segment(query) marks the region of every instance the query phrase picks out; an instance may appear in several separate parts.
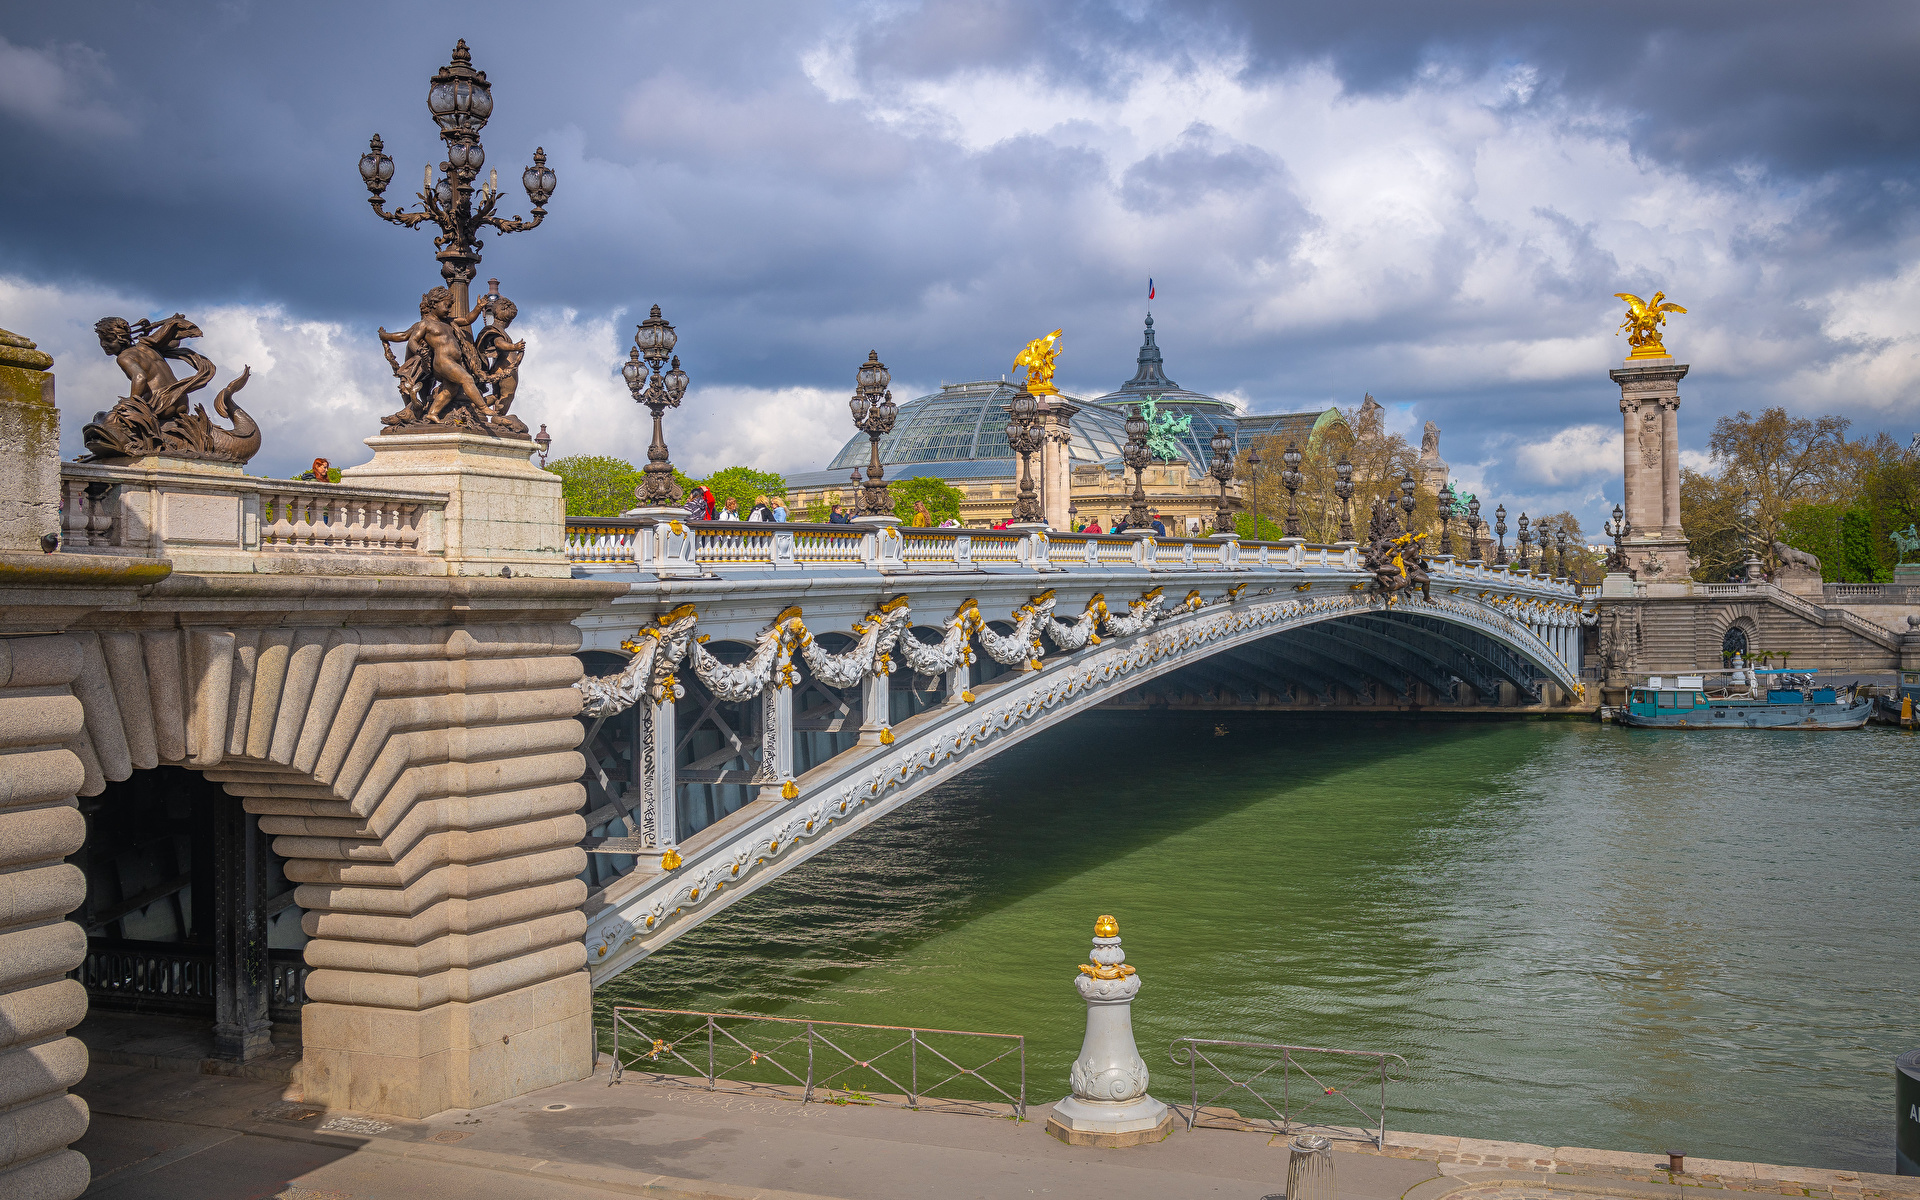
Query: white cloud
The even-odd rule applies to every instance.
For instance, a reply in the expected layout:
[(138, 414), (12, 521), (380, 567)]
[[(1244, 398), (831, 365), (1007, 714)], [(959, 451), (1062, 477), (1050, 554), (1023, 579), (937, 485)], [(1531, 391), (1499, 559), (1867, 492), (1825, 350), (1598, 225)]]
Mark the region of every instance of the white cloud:
[(1513, 456), (1521, 478), (1529, 482), (1553, 487), (1584, 482), (1596, 476), (1619, 476), (1623, 461), (1623, 434), (1619, 429), (1592, 424), (1584, 424), (1563, 429), (1546, 440), (1519, 445)]
[[(262, 427), (262, 449), (248, 470), (284, 478), (322, 455), (343, 468), (371, 457), (362, 440), (380, 432), (380, 418), (400, 408), (400, 398), (374, 332), (338, 323), (292, 319), (278, 306), (229, 305), (188, 313), (205, 333), (194, 345), (220, 368), (200, 399), (204, 401), (246, 366), (253, 376), (235, 399)], [(632, 401), (617, 370), (631, 329), (622, 310), (598, 316), (538, 309), (516, 320), (512, 331), (529, 343), (513, 413), (534, 428), (546, 423), (555, 455), (607, 454), (644, 464), (652, 430), (648, 410)], [(732, 464), (790, 473), (822, 467), (852, 433), (843, 393), (803, 387), (702, 386), (696, 378), (679, 407), (666, 415), (666, 435), (675, 465), (698, 476)], [(55, 358), (56, 398), (62, 413), (62, 453), (68, 460), (84, 453), (80, 427), (126, 392), (126, 378), (99, 347), (91, 326), (102, 316), (159, 316), (168, 311), (143, 298), (98, 288), (66, 289), (0, 277), (0, 326), (30, 337)]]

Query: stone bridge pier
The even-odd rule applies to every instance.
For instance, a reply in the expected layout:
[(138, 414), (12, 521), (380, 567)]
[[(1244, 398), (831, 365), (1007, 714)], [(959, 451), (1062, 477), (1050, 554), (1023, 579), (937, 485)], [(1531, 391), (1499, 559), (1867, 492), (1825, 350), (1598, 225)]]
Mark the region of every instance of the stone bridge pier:
[[(48, 362), (28, 345), (0, 370), (0, 658), (0, 1196), (66, 1198), (86, 1188), (88, 1164), (66, 1146), (86, 1129), (86, 1105), (65, 1091), (86, 1072), (87, 1049), (68, 1032), (88, 1013), (90, 989), (171, 979), (154, 1005), (212, 996), (212, 1042), (225, 1057), (246, 1059), (267, 1048), (271, 1023), (262, 914), (293, 909), (305, 939), (299, 1087), (317, 1105), (411, 1116), (485, 1104), (590, 1073), (590, 991), (583, 941), (578, 632), (569, 622), (624, 586), (572, 578), (561, 542), (559, 480), (527, 463), (532, 444), (433, 445), (405, 493), (374, 485), (279, 484), (172, 460), (60, 468)], [(189, 874), (128, 894), (90, 897), (86, 852), (156, 794), (165, 767), (205, 778), (222, 855), (193, 867), (211, 897), (182, 890)], [(166, 954), (99, 956), (70, 914), (109, 924), (176, 901), (184, 913), (216, 912), (209, 971)], [(260, 895), (269, 853), (283, 863), (290, 896)]]

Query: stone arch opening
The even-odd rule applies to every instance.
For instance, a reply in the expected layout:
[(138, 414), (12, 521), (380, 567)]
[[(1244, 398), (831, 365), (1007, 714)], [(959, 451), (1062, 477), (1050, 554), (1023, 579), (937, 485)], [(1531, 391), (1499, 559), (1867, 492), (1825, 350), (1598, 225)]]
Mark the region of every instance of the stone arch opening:
[[(566, 623), (471, 625), (147, 628), (83, 631), (11, 644), (15, 688), (32, 683), (16, 700), (63, 724), (56, 736), (34, 733), (33, 753), (54, 756), (75, 830), (62, 835), (48, 902), (61, 917), (83, 904), (84, 877), (66, 857), (86, 853), (85, 824), (72, 797), (106, 797), (108, 787), (164, 767), (202, 776), (235, 802), (215, 809), (251, 822), (265, 851), (282, 858), (306, 938), (299, 1083), (310, 1103), (410, 1116), (484, 1104), (590, 1072), (590, 986), (585, 967), (580, 798), (578, 633)], [(70, 1014), (59, 1029), (72, 1028), (85, 1012), (85, 988), (69, 974)], [(86, 958), (85, 931), (74, 921), (60, 922), (81, 951), (59, 967), (69, 973)], [(9, 752), (0, 769), (40, 764)]]
[(296, 1057), (305, 978), (303, 913), (282, 859), (241, 801), (197, 771), (171, 765), (139, 770), (79, 801), (86, 842), (67, 860), (86, 877), (86, 899), (69, 917), (87, 933), (87, 953), (74, 975), (87, 990), (90, 1028), (85, 1038), (96, 1051), (146, 1049), (248, 1062), (273, 1052), (276, 1034), (284, 1055)]
[(1720, 649), (1723, 660), (1730, 660), (1737, 655), (1744, 661), (1750, 657), (1754, 633), (1751, 620), (1740, 618), (1730, 623), (1723, 632)]

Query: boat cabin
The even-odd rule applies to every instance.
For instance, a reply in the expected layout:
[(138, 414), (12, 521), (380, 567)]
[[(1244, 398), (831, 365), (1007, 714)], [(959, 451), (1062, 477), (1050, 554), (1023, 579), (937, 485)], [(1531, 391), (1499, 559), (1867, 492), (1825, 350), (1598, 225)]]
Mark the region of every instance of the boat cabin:
[(1644, 684), (1631, 689), (1629, 697), (1629, 711), (1636, 716), (1665, 716), (1710, 708), (1702, 676), (1682, 676), (1672, 679), (1655, 676), (1647, 679)]

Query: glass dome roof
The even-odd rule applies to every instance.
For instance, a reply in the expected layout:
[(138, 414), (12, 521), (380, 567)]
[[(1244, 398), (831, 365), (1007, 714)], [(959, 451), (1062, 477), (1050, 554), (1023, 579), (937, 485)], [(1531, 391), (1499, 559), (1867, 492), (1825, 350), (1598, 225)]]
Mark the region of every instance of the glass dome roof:
[[(998, 379), (944, 385), (940, 391), (900, 404), (893, 431), (879, 439), (880, 455), (892, 478), (894, 465), (953, 463), (995, 464), (1000, 469), (965, 472), (971, 474), (1013, 474), (1015, 459), (1007, 444), (1008, 403), (1018, 386)], [(1117, 464), (1126, 439), (1124, 424), (1126, 413), (1122, 408), (1085, 403), (1063, 393), (1061, 398), (1082, 406), (1071, 422), (1070, 452), (1073, 465)], [(865, 467), (869, 457), (868, 437), (857, 433), (830, 463), (826, 471), (839, 472)], [(1197, 467), (1205, 462), (1186, 446), (1188, 456)], [(1210, 401), (1225, 413), (1231, 411), (1219, 401)], [(1202, 445), (1212, 429), (1200, 435)]]

